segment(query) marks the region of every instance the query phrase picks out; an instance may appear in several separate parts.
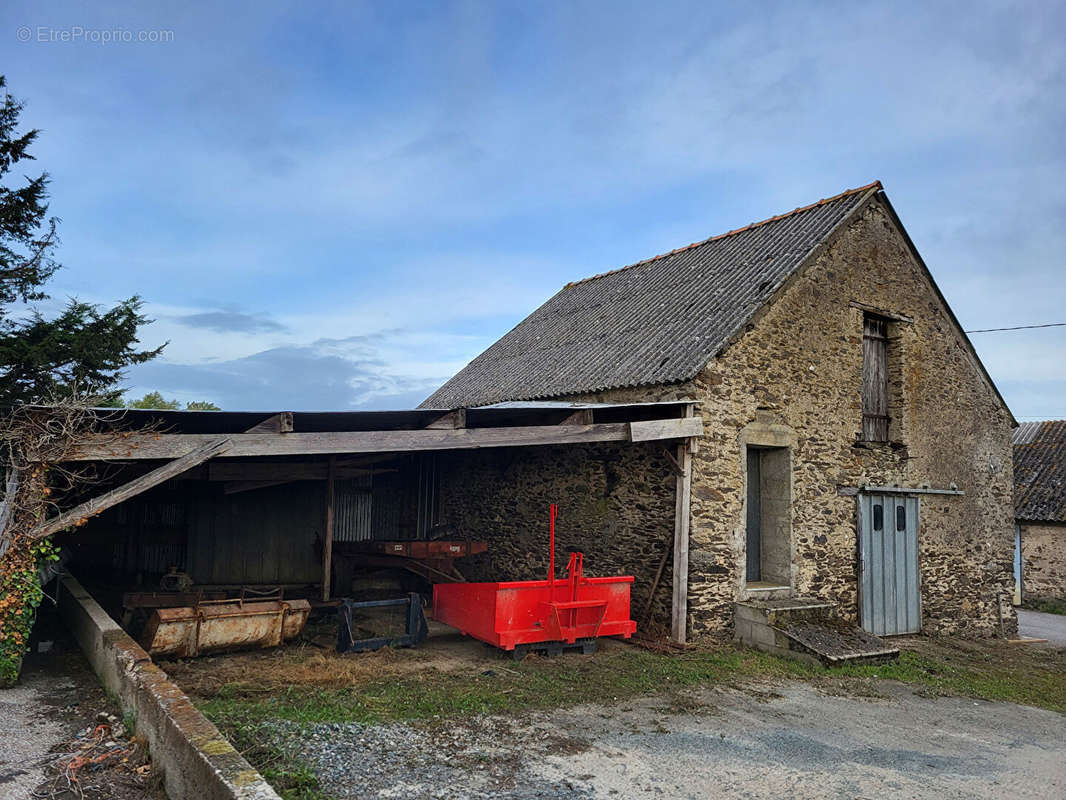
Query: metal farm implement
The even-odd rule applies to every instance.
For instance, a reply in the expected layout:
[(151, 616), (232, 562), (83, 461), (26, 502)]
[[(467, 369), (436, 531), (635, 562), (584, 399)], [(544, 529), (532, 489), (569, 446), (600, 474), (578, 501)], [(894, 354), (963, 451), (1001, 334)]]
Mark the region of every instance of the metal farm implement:
[(435, 584), (433, 592), (433, 615), (435, 619), (477, 639), (521, 657), (531, 650), (544, 650), (554, 655), (569, 647), (580, 647), (586, 654), (595, 651), (597, 637), (608, 636), (632, 637), (637, 625), (630, 617), (630, 592), (633, 576), (601, 577), (584, 577), (583, 572), (583, 553), (571, 552), (564, 579), (555, 578), (555, 525), (557, 505), (550, 507), (550, 547), (548, 576), (546, 580)]

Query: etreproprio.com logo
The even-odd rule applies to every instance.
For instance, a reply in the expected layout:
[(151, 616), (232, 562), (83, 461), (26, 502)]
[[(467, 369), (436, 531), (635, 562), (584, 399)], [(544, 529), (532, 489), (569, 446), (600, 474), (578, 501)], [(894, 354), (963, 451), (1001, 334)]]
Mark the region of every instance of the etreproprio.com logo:
[(95, 28), (75, 25), (64, 27), (42, 26), (24, 26), (17, 27), (16, 38), (19, 42), (30, 43), (79, 43), (102, 44), (131, 43), (165, 43), (174, 41), (174, 30), (135, 30), (124, 28)]

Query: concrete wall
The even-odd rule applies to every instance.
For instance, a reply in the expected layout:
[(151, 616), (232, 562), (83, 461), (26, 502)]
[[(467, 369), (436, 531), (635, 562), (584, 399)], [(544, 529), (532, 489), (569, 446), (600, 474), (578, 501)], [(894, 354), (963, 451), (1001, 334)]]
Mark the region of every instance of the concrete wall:
[[(792, 539), (794, 591), (840, 603), (844, 618), (857, 619), (856, 498), (845, 493), (861, 485), (958, 486), (966, 495), (923, 497), (919, 535), (923, 631), (977, 635), (1011, 634), (1017, 629), (1011, 600), (1013, 547), (1012, 465), (1009, 414), (994, 393), (886, 210), (875, 201), (748, 326), (748, 330), (690, 382), (668, 386), (610, 391), (573, 399), (622, 400), (700, 399), (706, 434), (694, 459), (689, 588), (690, 631), (696, 635), (730, 629), (735, 601), (744, 597), (745, 485), (745, 444), (792, 447)], [(913, 324), (892, 323), (889, 330), (890, 443), (861, 443), (863, 312), (853, 302), (914, 318)]]
[[(567, 547), (576, 547), (585, 553), (585, 574), (596, 576), (631, 574), (636, 577), (632, 597), (633, 614), (640, 616), (665, 548), (672, 543), (674, 524), (675, 480), (673, 468), (659, 444), (557, 446), (446, 452), (440, 455), (440, 521), (458, 524), (462, 536), (489, 541), (487, 555), (465, 560), (459, 566), (469, 580), (526, 580), (546, 577), (548, 566), (548, 505), (558, 503), (556, 559), (560, 576), (568, 558)], [(654, 619), (668, 625), (672, 576), (668, 562), (655, 596)]]
[(1066, 523), (1041, 523), (1019, 522), (1021, 542), (1022, 570), (1022, 603), (1040, 599), (1066, 599)]
[(129, 636), (112, 620), (74, 578), (61, 578), (57, 597), (60, 611), (103, 685), (117, 696), (123, 711), (135, 715), (136, 734), (147, 740), (154, 767), (163, 771), (166, 793), (171, 800), (280, 800), (278, 795), (205, 717), (192, 704), (188, 698)]

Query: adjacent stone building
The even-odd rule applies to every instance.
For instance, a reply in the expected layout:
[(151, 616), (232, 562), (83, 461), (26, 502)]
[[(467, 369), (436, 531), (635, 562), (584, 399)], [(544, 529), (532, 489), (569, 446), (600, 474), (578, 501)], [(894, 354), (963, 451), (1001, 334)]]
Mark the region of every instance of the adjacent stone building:
[(1066, 420), (1022, 423), (1014, 432), (1015, 515), (1019, 563), (1019, 585), (1022, 603), (1032, 603), (1044, 600), (1066, 600)]
[[(729, 631), (736, 601), (810, 595), (837, 603), (843, 615), (876, 633), (937, 632), (1010, 636), (1016, 627), (1012, 604), (1012, 503), (1011, 415), (894, 211), (879, 182), (662, 255), (568, 285), (424, 401), (424, 408), (453, 408), (536, 400), (616, 402), (692, 399), (706, 431), (696, 445), (671, 453), (658, 446), (620, 460), (592, 452), (588, 464), (504, 462), (506, 453), (487, 454), (481, 480), (464, 473), (466, 501), (444, 514), (514, 528), (533, 523), (516, 491), (547, 499), (561, 493), (582, 506), (579, 540), (603, 553), (588, 568), (636, 574), (635, 597), (660, 574), (678, 518), (688, 520), (663, 577), (688, 606), (684, 620), (689, 636)], [(498, 577), (522, 577), (537, 552), (522, 553), (509, 532), (505, 559), (493, 565)], [(659, 485), (670, 462), (685, 475), (685, 491)], [(502, 482), (500, 469), (522, 480)], [(606, 556), (615, 546), (625, 557)]]

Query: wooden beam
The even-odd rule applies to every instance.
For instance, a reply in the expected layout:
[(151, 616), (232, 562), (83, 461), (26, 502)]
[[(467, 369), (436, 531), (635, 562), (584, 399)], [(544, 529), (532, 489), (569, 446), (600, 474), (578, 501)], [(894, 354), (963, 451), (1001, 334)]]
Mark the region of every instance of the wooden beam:
[(466, 409), (456, 409), (443, 414), (424, 427), (427, 429), (460, 429), (466, 427)]
[(250, 480), (246, 481), (229, 481), (223, 484), (223, 495), (230, 495), (280, 485), (284, 485), (290, 482), (286, 480), (273, 480), (269, 481), (259, 480)]
[[(675, 523), (673, 553), (673, 585), (671, 615), (671, 638), (681, 644), (685, 643), (687, 636), (687, 616), (689, 557), (689, 545), (692, 467), (692, 454), (687, 441), (679, 444), (677, 450), (677, 460), (683, 472), (675, 478)], [(690, 415), (693, 413), (691, 405), (685, 412)]]
[(669, 447), (664, 445), (663, 448), (663, 453), (673, 466), (675, 475), (680, 476), (684, 476), (684, 469), (681, 462), (670, 452)]
[[(642, 441), (683, 438), (702, 435), (702, 423), (697, 417), (642, 422), (597, 424), (586, 426), (564, 425), (434, 430), (430, 429), (414, 430), (340, 432), (295, 432), (281, 436), (272, 434), (231, 434), (232, 448), (224, 453), (225, 458), (235, 457), (394, 452), (567, 444), (614, 441)], [(127, 439), (102, 435), (80, 447), (67, 461), (102, 460), (168, 459), (183, 456), (215, 438), (217, 434), (152, 434), (131, 434)]]
[(329, 601), (331, 593), (331, 578), (334, 517), (335, 485), (334, 470), (335, 466), (334, 459), (331, 458), (328, 465), (329, 469), (327, 483), (326, 511), (324, 541), (322, 587), (322, 601)]
[(850, 307), (869, 312), (881, 317), (909, 324), (913, 324), (914, 321), (912, 317), (900, 313), (888, 311), (874, 306), (856, 301), (849, 302)]
[[(328, 476), (328, 465), (325, 461), (305, 462), (306, 463), (257, 461), (251, 462), (230, 462), (223, 461), (209, 463), (190, 470), (178, 477), (179, 480), (198, 480), (218, 482), (251, 481), (277, 481), (281, 482), (326, 480)], [(397, 471), (392, 468), (376, 468), (369, 466), (347, 466), (338, 461), (334, 478), (341, 479), (354, 478), (377, 472)]]
[(686, 408), (686, 417), (679, 419), (673, 419), (655, 420), (629, 423), (630, 429), (630, 440), (636, 442), (701, 436), (703, 432), (703, 427), (701, 418), (691, 416), (691, 406)]
[(589, 425), (593, 424), (593, 409), (586, 408), (576, 410), (562, 421), (560, 424), (565, 425)]
[(293, 416), (292, 412), (281, 412), (270, 416), (246, 431), (246, 433), (289, 433), (293, 431)]
[(174, 460), (158, 468), (98, 497), (82, 503), (70, 510), (42, 523), (29, 534), (31, 538), (36, 539), (45, 537), (76, 524), (82, 519), (98, 514), (103, 511), (143, 492), (189, 469), (229, 450), (232, 445), (229, 439), (220, 439), (216, 437)]

